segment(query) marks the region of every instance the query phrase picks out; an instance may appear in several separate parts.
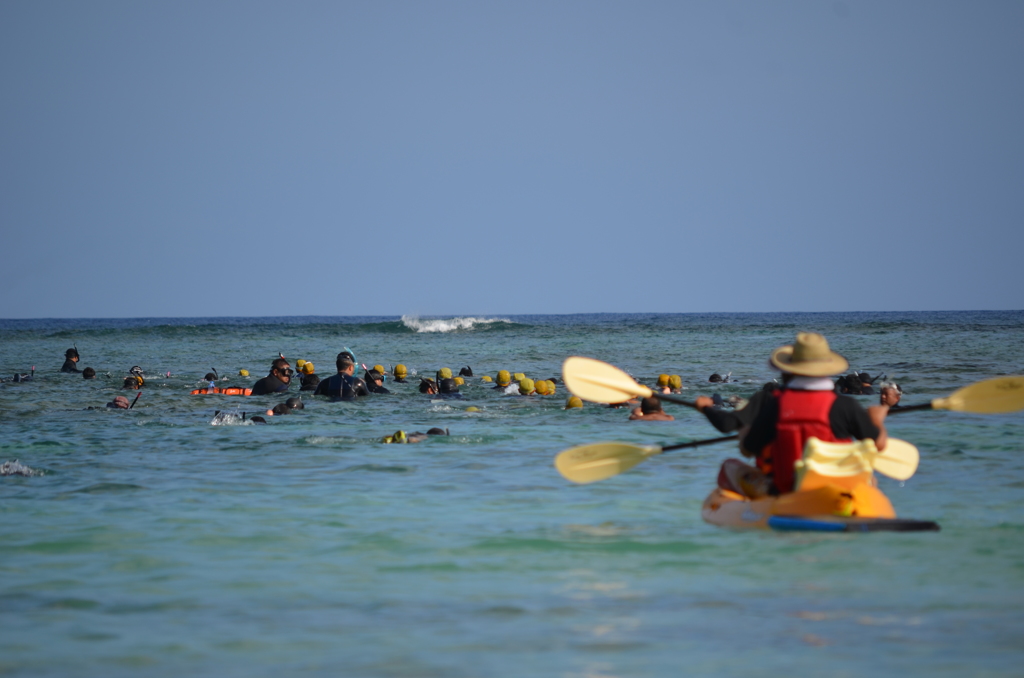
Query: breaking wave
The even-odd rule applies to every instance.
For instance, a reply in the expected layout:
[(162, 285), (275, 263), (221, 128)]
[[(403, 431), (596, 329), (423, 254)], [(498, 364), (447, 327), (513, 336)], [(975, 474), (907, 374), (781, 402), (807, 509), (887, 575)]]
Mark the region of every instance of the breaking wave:
[(404, 326), (418, 333), (468, 331), (476, 329), (488, 329), (500, 324), (512, 325), (516, 323), (508, 319), (500, 318), (460, 317), (445, 319), (422, 319), (417, 316), (402, 315), (401, 321)]

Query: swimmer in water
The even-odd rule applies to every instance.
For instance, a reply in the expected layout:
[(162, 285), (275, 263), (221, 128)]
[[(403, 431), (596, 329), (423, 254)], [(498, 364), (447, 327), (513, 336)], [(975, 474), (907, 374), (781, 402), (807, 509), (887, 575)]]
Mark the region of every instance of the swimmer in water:
[(408, 371), (405, 365), (401, 364), (396, 364), (393, 370), (393, 375), (395, 383), (408, 383), (406, 379)]
[(125, 396), (116, 396), (111, 402), (107, 403), (106, 407), (113, 409), (130, 409), (130, 404), (128, 400)]
[(300, 398), (294, 397), (288, 399), (283, 403), (278, 404), (274, 408), (266, 410), (266, 414), (270, 416), (290, 414), (295, 410), (304, 409), (304, 404)]
[(437, 387), (434, 381), (430, 379), (421, 377), (421, 381), (419, 387), (419, 392), (423, 394), (433, 395), (438, 393)]
[(251, 395), (256, 396), (261, 395), (265, 395), (284, 392), (288, 390), (293, 372), (287, 359), (281, 358), (273, 360), (269, 375), (257, 381), (253, 386)]
[(364, 380), (369, 391), (375, 394), (387, 394), (392, 393), (387, 389), (383, 385), (384, 374), (375, 368), (368, 371), (365, 374)]
[(65, 354), (66, 359), (60, 371), (63, 373), (78, 373), (77, 363), (79, 362), (80, 358), (77, 348), (68, 348)]
[(902, 396), (902, 390), (900, 386), (894, 382), (883, 382), (880, 386), (880, 404), (888, 406), (890, 410), (903, 408), (899, 403)]
[(355, 361), (353, 355), (347, 351), (342, 351), (336, 358), (337, 373), (331, 377), (320, 381), (313, 395), (325, 395), (330, 397), (332, 401), (345, 400), (351, 400), (355, 398), (370, 395), (370, 391), (363, 380), (354, 376)]
[(82, 372), (83, 378), (88, 380), (89, 379), (95, 379), (96, 375), (95, 369), (91, 367), (86, 367)]
[(472, 369), (468, 366), (464, 366), (466, 367), (461, 368), (459, 372), (459, 377), (472, 377), (473, 373)]
[(664, 412), (660, 400), (655, 396), (651, 396), (643, 399), (639, 408), (634, 409), (630, 415), (629, 420), (662, 421), (674, 421), (674, 417)]
[(315, 373), (315, 369), (312, 362), (306, 361), (300, 369), (301, 376), (300, 381), (301, 386), (300, 391), (315, 391), (321, 380)]

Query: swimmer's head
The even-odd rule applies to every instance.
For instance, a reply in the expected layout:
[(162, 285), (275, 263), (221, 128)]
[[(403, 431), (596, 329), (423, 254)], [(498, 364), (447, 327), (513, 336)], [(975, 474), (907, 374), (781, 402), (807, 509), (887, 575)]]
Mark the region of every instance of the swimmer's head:
[(535, 392), (539, 395), (547, 395), (547, 382), (543, 380), (538, 380), (534, 382), (534, 388)]
[(663, 411), (660, 400), (654, 396), (644, 398), (641, 402), (641, 412), (646, 415), (647, 414), (658, 413)]
[(421, 381), (419, 387), (419, 392), (427, 394), (433, 394), (437, 392), (436, 387), (434, 381), (426, 378), (421, 377)]
[(371, 369), (366, 373), (366, 377), (371, 381), (375, 383), (378, 382), (382, 382), (383, 378), (383, 372), (380, 372), (375, 369)]
[(666, 374), (660, 374), (657, 381), (657, 387), (664, 387), (669, 386), (670, 375)]
[(205, 375), (204, 378), (205, 381), (216, 381), (217, 379), (216, 375), (214, 373), (210, 372)]
[(345, 371), (350, 367), (354, 367), (355, 363), (353, 355), (347, 351), (342, 351), (337, 355), (336, 362), (336, 366), (339, 372)]
[(471, 406), (466, 408), (465, 412), (480, 412), (480, 408), (473, 406)]
[(246, 377), (250, 376), (249, 375), (249, 371), (245, 369), (240, 369), (239, 372), (239, 376)]
[(517, 372), (512, 375), (514, 380), (518, 382), (519, 381), (521, 381), (526, 378), (525, 374), (521, 372)]
[(717, 373), (713, 373), (708, 379), (709, 383), (719, 383), (723, 381), (721, 375)]
[(456, 385), (461, 386), (465, 384), (465, 380), (462, 376), (458, 376), (453, 378)]
[(443, 380), (444, 379), (452, 379), (452, 372), (450, 368), (444, 367), (439, 370), (439, 378)]
[(495, 380), (498, 386), (502, 386), (503, 387), (508, 386), (511, 382), (511, 376), (508, 370), (502, 370), (498, 372)]
[(386, 374), (386, 371), (383, 365), (377, 364), (372, 368), (381, 374), (382, 375)]
[(308, 362), (303, 359), (298, 359), (295, 364), (297, 370), (301, 371), (306, 362)]
[(427, 435), (447, 435), (446, 430), (437, 427), (433, 427), (427, 431)]
[(484, 375), (481, 377), (481, 381), (485, 383), (492, 383), (493, 379), (488, 375)]
[(440, 393), (458, 393), (458, 388), (457, 384), (455, 380), (451, 378), (442, 378), (440, 382)]
[(459, 372), (459, 376), (464, 377), (472, 377), (473, 373), (472, 369), (468, 366), (461, 368)]
[(397, 378), (405, 378), (408, 372), (406, 366), (402, 364), (399, 364), (394, 366), (394, 376)]
[(285, 403), (290, 409), (304, 409), (304, 404), (300, 398), (296, 397), (291, 397), (286, 400)]
[(94, 368), (90, 367), (86, 367), (82, 373), (84, 379), (94, 379), (96, 376), (96, 372)]
[(547, 380), (548, 388), (548, 395), (552, 395), (556, 393), (557, 388), (554, 380)]
[(313, 374), (315, 370), (314, 363), (307, 361), (301, 366), (301, 371), (305, 374)]
[(520, 395), (529, 395), (535, 392), (535, 385), (533, 380), (526, 378), (524, 378), (519, 381), (519, 391)]
[(670, 375), (668, 384), (671, 389), (682, 389), (682, 380), (680, 375)]
[(580, 398), (576, 396), (571, 396), (567, 401), (564, 409), (583, 408), (583, 402)]

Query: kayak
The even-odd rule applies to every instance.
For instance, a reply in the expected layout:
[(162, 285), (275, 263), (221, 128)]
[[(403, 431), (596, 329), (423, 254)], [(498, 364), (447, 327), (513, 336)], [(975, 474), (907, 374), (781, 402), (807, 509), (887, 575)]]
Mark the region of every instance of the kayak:
[(897, 518), (885, 496), (875, 488), (877, 495), (870, 497), (857, 497), (863, 501), (877, 501), (875, 516), (871, 510), (853, 515), (836, 515), (850, 510), (854, 501), (838, 488), (818, 490), (799, 491), (778, 497), (751, 499), (730, 490), (715, 488), (705, 500), (702, 509), (702, 519), (711, 524), (732, 529), (761, 529), (781, 531), (864, 532), (883, 531), (937, 531), (941, 528), (936, 522)]
[(826, 531), (830, 532), (891, 531), (938, 531), (940, 526), (930, 521), (898, 519), (890, 501), (877, 487), (873, 472), (877, 470), (898, 479), (907, 479), (917, 469), (917, 449), (904, 441), (891, 439), (885, 453), (879, 453), (871, 440), (848, 443), (826, 443), (811, 437), (800, 460), (796, 462), (798, 483), (796, 491), (777, 496), (768, 496), (764, 488), (757, 489), (744, 480), (743, 470), (751, 468), (735, 460), (727, 460), (719, 477), (719, 484), (705, 500), (702, 509), (702, 518), (710, 524), (735, 529), (768, 529), (782, 531)]

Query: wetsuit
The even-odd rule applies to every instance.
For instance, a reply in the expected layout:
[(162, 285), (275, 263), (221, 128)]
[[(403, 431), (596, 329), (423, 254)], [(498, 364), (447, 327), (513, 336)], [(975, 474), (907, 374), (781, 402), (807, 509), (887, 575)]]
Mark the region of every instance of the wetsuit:
[(315, 374), (304, 374), (301, 379), (301, 386), (300, 391), (315, 391), (320, 382), (320, 378)]
[(288, 390), (291, 382), (285, 383), (272, 374), (257, 381), (253, 386), (251, 395), (256, 396), (284, 392)]
[(77, 363), (69, 358), (65, 360), (65, 361), (60, 371), (63, 373), (77, 373), (81, 371), (77, 367)]
[(366, 387), (369, 392), (376, 394), (390, 394), (391, 392), (386, 388), (382, 384), (381, 386), (377, 386), (371, 382), (366, 384)]
[(325, 395), (330, 397), (334, 400), (350, 400), (358, 396), (371, 395), (364, 381), (352, 375), (338, 373), (327, 379), (321, 380), (313, 395)]

